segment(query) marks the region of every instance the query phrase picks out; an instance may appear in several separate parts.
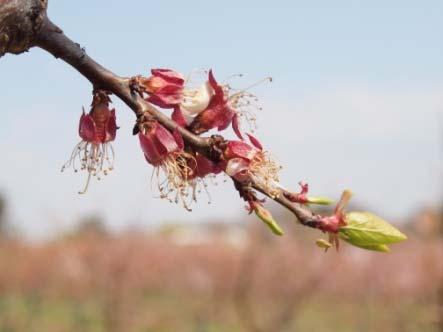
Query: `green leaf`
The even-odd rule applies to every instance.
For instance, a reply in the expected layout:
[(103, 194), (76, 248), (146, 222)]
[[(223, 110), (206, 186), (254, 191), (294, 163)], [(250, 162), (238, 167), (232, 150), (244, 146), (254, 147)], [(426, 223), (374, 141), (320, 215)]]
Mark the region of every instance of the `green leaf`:
[(346, 238), (342, 237), (343, 240), (356, 247), (368, 250), (376, 251), (385, 253), (389, 253), (390, 252), (390, 248), (385, 244), (381, 244), (365, 245), (357, 244), (349, 242)]
[(386, 245), (384, 244), (381, 244), (377, 245), (363, 245), (357, 246), (357, 247), (368, 250), (376, 251), (385, 253), (389, 253), (390, 252), (390, 248)]
[(407, 237), (397, 229), (379, 217), (369, 212), (351, 212), (346, 214), (345, 220), (347, 225), (340, 228), (340, 233), (345, 241), (353, 245), (367, 249), (374, 250), (374, 248), (380, 249), (382, 248), (373, 246), (396, 243), (407, 239)]

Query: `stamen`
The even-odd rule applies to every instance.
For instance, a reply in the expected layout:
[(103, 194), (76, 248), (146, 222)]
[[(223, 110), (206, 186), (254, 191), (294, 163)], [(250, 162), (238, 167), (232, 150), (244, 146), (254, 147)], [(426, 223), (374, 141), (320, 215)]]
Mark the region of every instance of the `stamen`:
[(229, 97), (231, 98), (235, 97), (237, 95), (246, 93), (249, 90), (259, 85), (268, 81), (268, 82), (272, 82), (272, 77), (267, 77), (265, 78), (260, 80), (243, 89)]
[(78, 192), (80, 194), (84, 194), (86, 193), (89, 186), (91, 175), (91, 173), (88, 173), (87, 181), (86, 182), (85, 186), (83, 190)]
[(158, 198), (166, 199), (172, 203), (181, 204), (187, 211), (193, 211), (190, 207), (192, 203), (197, 201), (197, 193), (201, 192), (202, 185), (207, 194), (209, 199), (208, 203), (211, 204), (211, 198), (206, 188), (207, 186), (204, 180), (200, 178), (188, 177), (195, 171), (188, 165), (193, 163), (189, 161), (194, 156), (182, 151), (180, 152), (173, 153), (166, 157), (162, 164), (155, 167), (151, 177), (151, 188), (153, 181), (155, 181), (160, 194)]
[(249, 127), (250, 132), (254, 132), (257, 128), (255, 112), (263, 109), (258, 103), (258, 98), (253, 94), (247, 91), (267, 81), (272, 82), (272, 77), (267, 77), (243, 89), (239, 90), (231, 88), (229, 85), (223, 85), (223, 88), (228, 96), (228, 100), (230, 105), (236, 112), (241, 119), (245, 121)]
[[(208, 72), (207, 70), (203, 69), (199, 68), (201, 69), (196, 68), (198, 69), (193, 69), (188, 75), (186, 78), (185, 83), (186, 86), (191, 87), (192, 87), (192, 77), (196, 75), (198, 75), (207, 76)], [(204, 78), (203, 80), (200, 81), (204, 81)]]
[(250, 174), (254, 181), (264, 186), (267, 193), (273, 198), (277, 197), (280, 191), (280, 187), (278, 186), (279, 180), (279, 171), (281, 170), (281, 166), (276, 163), (269, 155), (266, 151), (257, 153), (253, 160), (251, 162), (249, 169)]
[[(110, 142), (106, 143), (91, 143), (84, 141), (82, 141), (76, 145), (69, 159), (62, 167), (62, 172), (71, 166), (74, 170), (74, 172), (78, 172), (79, 169), (88, 171), (88, 175), (84, 189), (78, 193), (81, 194), (85, 194), (90, 184), (91, 176), (97, 177), (97, 180), (101, 180), (102, 173), (106, 176), (109, 172), (113, 170), (113, 166), (115, 154), (112, 146)], [(80, 167), (75, 166), (79, 162)]]
[(229, 80), (235, 78), (242, 78), (244, 75), (240, 73), (238, 74), (233, 74), (229, 76), (224, 80), (223, 81), (223, 85), (229, 86), (228, 83), (225, 83)]

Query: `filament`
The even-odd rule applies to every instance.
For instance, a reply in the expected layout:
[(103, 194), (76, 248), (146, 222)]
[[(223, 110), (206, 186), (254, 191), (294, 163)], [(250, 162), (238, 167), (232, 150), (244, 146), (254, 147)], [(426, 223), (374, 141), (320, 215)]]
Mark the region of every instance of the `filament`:
[(85, 185), (83, 190), (79, 191), (79, 194), (85, 194), (89, 187), (91, 177), (96, 177), (99, 181), (102, 175), (107, 176), (114, 168), (114, 164), (115, 154), (111, 142), (103, 143), (92, 143), (84, 141), (80, 141), (74, 148), (68, 161), (63, 165), (61, 170), (62, 172), (69, 168), (73, 168), (74, 172), (82, 171), (86, 171), (88, 174)]

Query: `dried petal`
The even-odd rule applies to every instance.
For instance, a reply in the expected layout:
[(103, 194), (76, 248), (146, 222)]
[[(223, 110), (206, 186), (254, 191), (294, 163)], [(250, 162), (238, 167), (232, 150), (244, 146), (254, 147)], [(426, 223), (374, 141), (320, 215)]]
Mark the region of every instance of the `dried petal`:
[(155, 143), (153, 136), (144, 134), (141, 131), (138, 135), (141, 147), (145, 157), (148, 162), (154, 166), (160, 164), (163, 159), (167, 156), (167, 152), (165, 148), (156, 144)]
[(230, 176), (242, 183), (249, 182), (250, 178), (248, 170), (249, 170), (250, 162), (242, 158), (234, 158), (230, 160), (229, 160), (226, 166), (225, 172)]
[(106, 135), (104, 143), (105, 142), (114, 141), (116, 137), (116, 133), (117, 129), (116, 120), (115, 109), (111, 109), (110, 114), (111, 114), (107, 122), (106, 127)]
[(238, 115), (236, 112), (232, 120), (232, 127), (234, 132), (237, 136), (239, 139), (243, 140), (243, 137), (241, 132), (240, 129)]
[(197, 176), (202, 178), (210, 174), (219, 174), (223, 169), (216, 163), (212, 161), (198, 153), (197, 153), (195, 157), (196, 163), (196, 174)]
[(259, 140), (252, 135), (248, 133), (247, 134), (247, 135), (252, 145), (253, 144), (257, 149), (262, 150), (263, 150), (263, 147)]
[(214, 98), (213, 98), (217, 103), (221, 103), (226, 100), (225, 95), (223, 89), (217, 82), (213, 74), (212, 68), (209, 72), (208, 79), (210, 85), (214, 91)]
[(182, 137), (178, 129), (175, 129), (172, 134), (177, 144), (179, 149), (182, 150), (184, 147), (184, 142)]
[(151, 71), (151, 75), (160, 77), (169, 82), (174, 83), (180, 85), (184, 84), (185, 81), (182, 75), (179, 73), (169, 69), (152, 69)]
[[(167, 151), (168, 153), (176, 151), (180, 149), (179, 144), (177, 141), (175, 136), (171, 134), (168, 130), (158, 123), (155, 128), (155, 136), (158, 141), (158, 143), (164, 147)], [(183, 142), (180, 136), (180, 144), (183, 145)]]
[(168, 108), (172, 108), (181, 103), (182, 99), (181, 88), (180, 89), (176, 88), (178, 89), (174, 92), (168, 92), (164, 90), (160, 90), (156, 93), (155, 94), (151, 94), (147, 99), (147, 101), (159, 107), (167, 109)]
[(190, 125), (191, 130), (196, 133), (200, 134), (216, 127), (219, 132), (225, 129), (231, 124), (236, 113), (229, 105), (222, 87), (217, 83), (211, 70), (209, 73), (208, 81), (214, 92), (214, 94), (207, 108), (198, 115)]
[(83, 112), (80, 119), (79, 128), (79, 135), (84, 141), (89, 142), (96, 142), (97, 140), (97, 131), (96, 126), (93, 119), (89, 114), (85, 114), (84, 110)]
[(243, 158), (247, 160), (251, 161), (258, 152), (259, 151), (257, 149), (244, 142), (240, 141), (229, 141), (226, 149), (225, 150), (224, 155), (227, 160), (229, 160), (233, 158)]
[(156, 122), (148, 132), (144, 133), (140, 132), (138, 136), (139, 136), (140, 144), (143, 151), (148, 162), (155, 166), (160, 164), (170, 153), (181, 150), (181, 146), (183, 146), (183, 142), (181, 136), (172, 134), (165, 128)]
[(184, 79), (180, 73), (167, 69), (153, 69), (151, 78), (142, 79), (140, 84), (144, 87), (149, 96), (146, 100), (162, 108), (172, 108), (178, 105), (182, 102), (183, 98)]
[(177, 107), (176, 107), (172, 113), (171, 118), (173, 120), (180, 126), (182, 127), (186, 127), (188, 123), (181, 110)]

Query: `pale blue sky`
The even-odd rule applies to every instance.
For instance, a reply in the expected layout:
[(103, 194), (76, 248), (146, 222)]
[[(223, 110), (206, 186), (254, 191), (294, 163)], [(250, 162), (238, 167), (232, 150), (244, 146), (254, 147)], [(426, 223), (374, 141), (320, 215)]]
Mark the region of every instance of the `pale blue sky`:
[[(270, 74), (275, 82), (255, 89), (265, 108), (259, 116), (259, 137), (285, 167), (282, 176), (284, 183), (294, 187), (300, 179), (309, 181), (314, 192), (337, 198), (344, 187), (354, 189), (357, 201), (391, 219), (402, 219), (424, 204), (436, 204), (441, 193), (443, 128), (443, 1), (222, 1), (112, 1), (60, 1), (50, 1), (49, 15), (72, 38), (85, 47), (88, 53), (120, 75), (146, 74), (151, 67), (171, 67), (186, 73), (196, 68), (213, 68), (219, 78), (242, 72), (245, 78), (235, 81), (237, 86), (244, 86)], [(113, 228), (121, 228), (134, 222), (147, 225), (170, 220), (198, 221), (222, 218), (234, 221), (242, 220), (242, 204), (228, 185), (211, 188), (214, 203), (208, 208), (204, 197), (192, 214), (153, 198), (149, 185), (151, 169), (144, 161), (135, 138), (131, 137), (132, 115), (125, 106), (117, 101), (119, 132), (115, 146), (117, 153), (116, 172), (102, 183), (94, 183), (86, 197), (75, 194), (83, 183), (83, 176), (68, 173), (60, 174), (59, 170), (77, 140), (76, 132), (81, 106), (90, 104), (90, 84), (70, 68), (42, 51), (36, 49), (19, 57), (8, 55), (0, 60), (2, 99), (0, 189), (8, 195), (15, 223), (29, 234), (38, 236), (69, 227), (77, 217), (96, 212), (105, 215)]]

